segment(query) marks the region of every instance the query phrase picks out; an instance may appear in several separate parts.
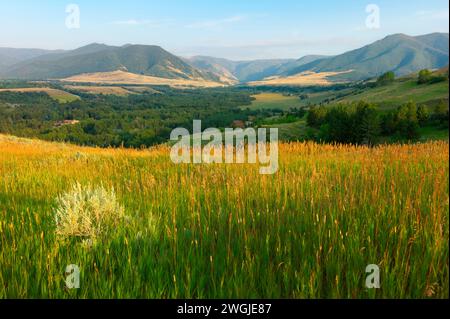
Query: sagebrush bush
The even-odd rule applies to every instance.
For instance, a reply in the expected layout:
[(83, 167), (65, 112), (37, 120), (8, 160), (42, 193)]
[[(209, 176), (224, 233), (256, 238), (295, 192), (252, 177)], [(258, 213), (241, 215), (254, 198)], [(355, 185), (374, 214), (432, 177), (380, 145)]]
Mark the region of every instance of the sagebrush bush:
[(107, 234), (113, 227), (118, 225), (124, 216), (124, 209), (117, 200), (114, 190), (107, 191), (103, 186), (93, 187), (89, 185), (85, 187), (77, 182), (71, 189), (58, 197), (55, 218), (57, 235), (65, 238), (72, 237), (77, 237), (85, 239), (95, 240), (102, 236)]

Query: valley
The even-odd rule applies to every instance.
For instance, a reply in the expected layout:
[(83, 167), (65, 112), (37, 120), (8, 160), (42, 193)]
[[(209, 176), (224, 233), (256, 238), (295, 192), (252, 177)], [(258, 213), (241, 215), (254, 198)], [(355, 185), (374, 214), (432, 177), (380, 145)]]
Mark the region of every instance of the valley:
[[(171, 85), (153, 77), (136, 75), (121, 71), (116, 72), (75, 76), (63, 81), (47, 81), (3, 82), (3, 90), (0, 83), (0, 131), (27, 137), (36, 137), (85, 145), (114, 146), (124, 145), (129, 147), (150, 146), (168, 141), (170, 131), (178, 125), (188, 125), (194, 119), (200, 119), (209, 125), (222, 129), (236, 125), (247, 127), (271, 127), (280, 129), (280, 139), (286, 141), (322, 140), (321, 127), (308, 125), (307, 118), (311, 109), (318, 108), (333, 109), (337, 107), (353, 109), (361, 102), (368, 103), (377, 109), (377, 126), (388, 126), (386, 116), (396, 116), (398, 109), (411, 101), (417, 108), (426, 110), (427, 119), (414, 129), (413, 140), (448, 139), (448, 122), (431, 120), (439, 107), (444, 114), (448, 107), (448, 67), (431, 73), (437, 79), (432, 83), (418, 84), (418, 73), (397, 78), (387, 84), (378, 84), (373, 80), (361, 82), (306, 86), (238, 86), (232, 87), (204, 82), (171, 79)], [(378, 143), (406, 141), (412, 138), (398, 137), (396, 129), (378, 129)], [(54, 124), (65, 120), (78, 120), (78, 125), (59, 127)], [(52, 100), (62, 104), (56, 110)]]
[[(392, 34), (368, 39), (365, 45), (353, 40), (330, 53), (314, 41), (286, 41), (263, 34), (260, 41), (229, 45), (221, 35), (232, 23), (248, 24), (253, 15), (195, 23), (175, 29), (179, 46), (187, 45), (183, 32), (199, 32), (220, 56), (195, 55), (208, 49), (167, 45), (175, 54), (158, 45), (139, 44), (113, 45), (94, 43), (67, 50), (0, 48), (0, 298), (57, 299), (207, 299), (242, 298), (319, 299), (448, 299), (449, 182), (449, 33), (430, 33), (422, 35)], [(148, 28), (143, 41), (153, 40), (164, 27), (154, 21), (132, 20), (109, 22), (108, 29), (121, 28), (111, 43), (122, 43), (124, 31)], [(381, 287), (371, 287), (366, 281), (368, 265), (381, 270)], [(211, 149), (201, 147), (211, 145), (215, 140), (220, 160), (211, 163)], [(81, 271), (81, 286), (75, 287), (67, 278)], [(298, 49), (288, 59), (274, 53)], [(237, 134), (227, 145), (226, 133), (232, 130)], [(70, 29), (71, 36), (91, 29)], [(263, 142), (252, 148), (256, 133)], [(236, 59), (224, 58), (234, 50)], [(222, 150), (230, 161), (221, 161)]]

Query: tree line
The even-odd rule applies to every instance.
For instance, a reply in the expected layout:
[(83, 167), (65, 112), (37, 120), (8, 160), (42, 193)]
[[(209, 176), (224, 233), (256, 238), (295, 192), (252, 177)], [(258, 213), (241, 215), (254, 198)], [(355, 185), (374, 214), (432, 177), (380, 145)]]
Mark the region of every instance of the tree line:
[(329, 142), (358, 144), (375, 145), (384, 137), (391, 137), (398, 140), (406, 140), (413, 141), (420, 138), (420, 127), (431, 125), (441, 128), (448, 128), (449, 124), (449, 116), (448, 105), (445, 101), (441, 101), (431, 110), (425, 105), (421, 105), (417, 106), (413, 101), (400, 106), (394, 110), (380, 110), (377, 105), (361, 101), (361, 102), (350, 104), (341, 104), (331, 107), (326, 107), (322, 106), (310, 108), (307, 115), (307, 122), (308, 126), (315, 129), (312, 138), (325, 142)]

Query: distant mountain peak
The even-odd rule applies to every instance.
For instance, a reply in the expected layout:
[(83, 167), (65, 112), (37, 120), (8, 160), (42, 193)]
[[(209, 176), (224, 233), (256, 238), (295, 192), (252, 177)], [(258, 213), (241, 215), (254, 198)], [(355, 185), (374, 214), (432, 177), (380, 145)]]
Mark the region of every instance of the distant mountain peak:
[(108, 48), (113, 47), (108, 45), (107, 45), (103, 43), (99, 43), (96, 42), (92, 43), (91, 43), (78, 48), (77, 49), (77, 50), (91, 48)]
[(407, 35), (403, 33), (396, 33), (394, 34), (388, 35), (383, 39), (396, 38), (412, 38), (412, 36)]

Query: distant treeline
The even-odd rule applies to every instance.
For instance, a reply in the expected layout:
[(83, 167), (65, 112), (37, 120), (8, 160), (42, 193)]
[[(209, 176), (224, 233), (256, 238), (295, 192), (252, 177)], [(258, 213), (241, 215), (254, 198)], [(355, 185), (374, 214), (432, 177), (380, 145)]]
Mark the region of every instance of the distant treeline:
[(431, 112), (427, 106), (421, 105), (418, 106), (412, 102), (407, 103), (394, 110), (388, 111), (378, 109), (377, 105), (365, 102), (361, 102), (352, 104), (342, 104), (332, 107), (312, 107), (309, 111), (307, 117), (307, 123), (309, 127), (317, 129), (310, 133), (310, 137), (319, 141), (330, 142), (373, 145), (379, 142), (382, 137), (392, 137), (399, 140), (408, 140), (412, 141), (417, 140), (420, 136), (419, 130), (421, 126), (432, 125), (440, 128), (449, 127), (449, 114), (448, 105), (444, 100), (436, 105)]

